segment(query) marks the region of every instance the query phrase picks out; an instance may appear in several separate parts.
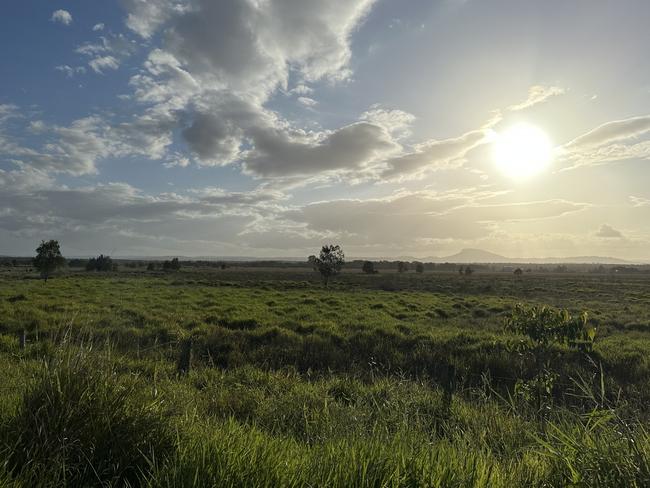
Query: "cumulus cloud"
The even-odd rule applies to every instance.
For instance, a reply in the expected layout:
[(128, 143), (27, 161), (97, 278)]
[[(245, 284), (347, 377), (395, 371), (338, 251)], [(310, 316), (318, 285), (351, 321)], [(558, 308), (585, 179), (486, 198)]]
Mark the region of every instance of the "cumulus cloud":
[(519, 103), (509, 106), (507, 110), (514, 111), (519, 111), (527, 109), (544, 102), (550, 98), (565, 94), (566, 90), (563, 88), (555, 86), (535, 85), (530, 87), (527, 99)]
[(248, 172), (263, 176), (277, 176), (306, 175), (344, 169), (349, 170), (360, 169), (372, 162), (385, 157), (399, 150), (399, 146), (384, 127), (367, 122), (357, 122), (334, 131), (330, 131), (314, 135), (300, 132), (291, 133), (281, 129), (271, 128), (252, 128), (250, 131), (255, 148), (248, 152), (245, 159), (245, 167)]
[(56, 22), (60, 23), (64, 25), (70, 25), (73, 20), (72, 16), (67, 10), (60, 9), (53, 12), (50, 19), (52, 22)]
[(96, 32), (104, 30), (105, 26), (105, 24), (103, 23), (98, 23), (93, 26), (92, 30)]
[(598, 231), (596, 232), (596, 236), (602, 238), (623, 238), (623, 234), (618, 230), (607, 224), (602, 224)]

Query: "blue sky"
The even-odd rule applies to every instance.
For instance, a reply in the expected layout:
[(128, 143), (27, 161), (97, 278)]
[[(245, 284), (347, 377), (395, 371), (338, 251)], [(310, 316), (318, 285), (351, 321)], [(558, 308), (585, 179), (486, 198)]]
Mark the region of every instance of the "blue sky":
[(68, 255), (216, 255), (297, 256), (310, 254), (322, 244), (336, 241), (352, 256), (442, 256), (473, 246), (514, 257), (608, 255), (638, 260), (650, 258), (650, 191), (647, 187), (650, 144), (650, 66), (646, 60), (650, 6), (647, 1), (480, 0), (311, 0), (130, 0), (102, 2), (26, 0), (5, 5), (0, 32), (0, 253), (29, 255), (41, 239), (57, 238)]

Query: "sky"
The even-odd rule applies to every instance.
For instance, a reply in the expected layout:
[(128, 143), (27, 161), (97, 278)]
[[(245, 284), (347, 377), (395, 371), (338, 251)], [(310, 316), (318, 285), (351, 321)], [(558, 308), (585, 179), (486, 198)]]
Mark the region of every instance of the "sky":
[(0, 255), (32, 255), (41, 239), (59, 239), (64, 255), (297, 257), (313, 254), (324, 244), (339, 243), (349, 257), (446, 256), (465, 248), (478, 248), (512, 257), (610, 256), (634, 260), (650, 259), (650, 67), (648, 61), (650, 3), (646, 0), (301, 0), (111, 0), (24, 0), (5, 3), (0, 21)]

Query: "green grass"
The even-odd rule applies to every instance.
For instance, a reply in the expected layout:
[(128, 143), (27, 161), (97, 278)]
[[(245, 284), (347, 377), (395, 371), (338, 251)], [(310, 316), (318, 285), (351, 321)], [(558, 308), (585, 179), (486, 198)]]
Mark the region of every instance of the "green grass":
[[(43, 282), (15, 272), (0, 278), (0, 367), (3, 372), (0, 402), (0, 486), (334, 486), (439, 487), (586, 486), (649, 486), (650, 437), (646, 431), (650, 398), (650, 280), (642, 276), (534, 275), (515, 281), (511, 276), (480, 274), (467, 278), (443, 273), (376, 275), (344, 274), (326, 291), (311, 274), (298, 270), (226, 271), (217, 272), (69, 274)], [(559, 344), (549, 348), (549, 371), (557, 377), (539, 411), (520, 386), (536, 378), (535, 360), (525, 338), (504, 331), (504, 321), (519, 302), (531, 305), (548, 304), (586, 312), (599, 331), (593, 353), (577, 352)], [(187, 374), (176, 373), (181, 344), (192, 339), (191, 371)], [(26, 330), (27, 348), (20, 349), (18, 335)]]

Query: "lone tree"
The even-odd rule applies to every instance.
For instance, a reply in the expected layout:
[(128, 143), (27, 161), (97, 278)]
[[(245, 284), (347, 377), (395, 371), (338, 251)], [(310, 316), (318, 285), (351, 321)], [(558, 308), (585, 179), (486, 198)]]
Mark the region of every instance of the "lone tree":
[(327, 288), (330, 277), (331, 277), (339, 273), (345, 262), (345, 257), (343, 252), (339, 245), (328, 245), (323, 246), (318, 257), (314, 257), (312, 261), (314, 269), (318, 271), (321, 275), (325, 285)]
[(36, 250), (37, 255), (33, 260), (33, 265), (40, 273), (40, 275), (46, 282), (52, 272), (65, 265), (65, 258), (62, 256), (59, 243), (56, 240), (44, 241), (44, 239)]
[(399, 261), (397, 264), (397, 268), (399, 273), (402, 273), (408, 271), (409, 267), (407, 262)]
[(362, 266), (362, 271), (367, 274), (373, 274), (377, 273), (377, 272), (374, 267), (374, 263), (371, 261), (364, 261), (363, 265)]
[(417, 273), (423, 273), (424, 271), (424, 264), (420, 262), (416, 262), (415, 267), (416, 274)]

